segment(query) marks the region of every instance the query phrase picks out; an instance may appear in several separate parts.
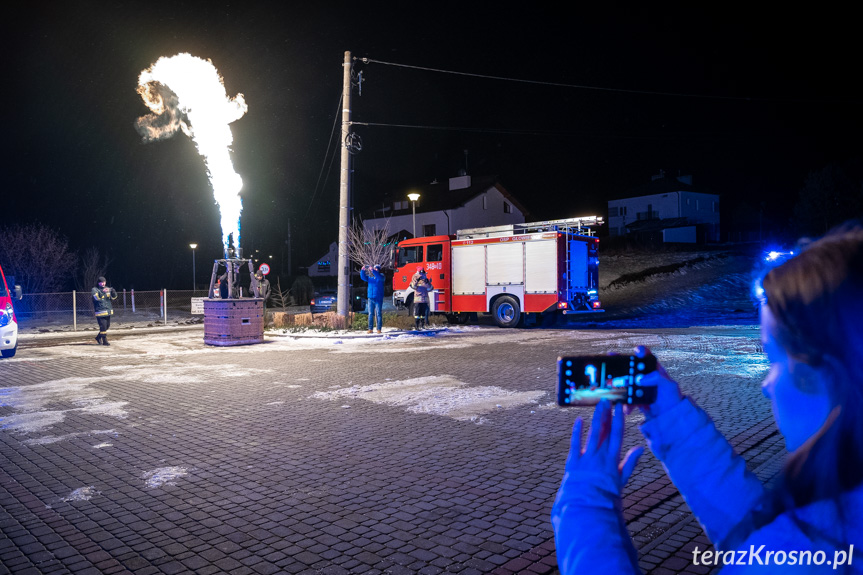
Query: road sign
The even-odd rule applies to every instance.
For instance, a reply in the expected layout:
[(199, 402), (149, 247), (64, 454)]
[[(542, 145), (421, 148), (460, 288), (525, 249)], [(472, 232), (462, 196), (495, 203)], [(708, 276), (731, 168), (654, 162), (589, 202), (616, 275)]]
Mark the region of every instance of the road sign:
[(269, 274), (270, 270), (269, 264), (263, 263), (257, 268), (265, 275)]
[(201, 297), (192, 297), (191, 300), (191, 314), (196, 314), (200, 315), (204, 314), (204, 306), (203, 302), (205, 298)]

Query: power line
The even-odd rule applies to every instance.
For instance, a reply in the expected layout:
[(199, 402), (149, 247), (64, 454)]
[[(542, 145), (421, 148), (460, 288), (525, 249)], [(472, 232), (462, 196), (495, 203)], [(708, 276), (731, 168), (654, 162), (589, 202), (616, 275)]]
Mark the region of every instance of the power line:
[(504, 134), (536, 136), (554, 136), (567, 137), (575, 135), (601, 135), (608, 138), (623, 139), (645, 140), (702, 137), (725, 138), (752, 137), (754, 134), (748, 133), (739, 135), (702, 132), (666, 132), (642, 136), (636, 135), (615, 133), (607, 131), (595, 132), (590, 132), (582, 130), (561, 132), (556, 131), (525, 130), (501, 128), (483, 128), (448, 126), (439, 126), (383, 123), (375, 122), (365, 122), (351, 121), (351, 125), (370, 127), (382, 127), (440, 131), (470, 132), (477, 133)]
[(603, 87), (599, 86), (542, 81), (448, 70), (412, 65), (382, 61), (368, 58), (358, 58), (365, 64), (372, 63), (431, 72), (510, 82), (556, 87), (618, 93), (685, 98), (707, 99), (750, 102), (796, 102), (819, 103), (858, 102), (861, 98), (831, 99), (814, 99), (793, 97), (784, 100), (775, 98), (729, 96), (678, 92)]
[(764, 101), (764, 98), (741, 97), (669, 92), (605, 87), (534, 80), (454, 71), (411, 65), (381, 61), (367, 58), (361, 58), (362, 63), (373, 63), (432, 72), (464, 76), (494, 80), (556, 87), (622, 93), (693, 98), (730, 100), (743, 101)]
[[(340, 93), (339, 101), (337, 106), (337, 110), (334, 119), (334, 123), (331, 129), (330, 140), (329, 140), (316, 185), (305, 217), (308, 218), (319, 188), (321, 178), (325, 170), (324, 169), (327, 162), (327, 158), (330, 153), (333, 137), (341, 112), (343, 95)], [(327, 178), (324, 182), (324, 187), (328, 179), (329, 169), (326, 170)], [(333, 153), (333, 157), (330, 161), (330, 168), (335, 157)]]

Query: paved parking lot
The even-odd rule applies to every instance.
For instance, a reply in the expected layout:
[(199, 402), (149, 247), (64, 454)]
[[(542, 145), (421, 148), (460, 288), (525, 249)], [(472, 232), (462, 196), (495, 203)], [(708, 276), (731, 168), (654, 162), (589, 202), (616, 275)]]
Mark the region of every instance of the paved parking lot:
[[(650, 346), (688, 393), (704, 406), (762, 479), (777, 473), (783, 444), (758, 386), (766, 368), (754, 327), (638, 331), (504, 330), (484, 328), (426, 336), (342, 338), (270, 337), (265, 344), (239, 348), (206, 347), (200, 329), (113, 337), (111, 348), (99, 347), (88, 337), (52, 340), (48, 345), (25, 344), (14, 359), (0, 362), (0, 573), (423, 573), (555, 573), (556, 565), (549, 513), (561, 476), (573, 420), (587, 410), (555, 407), (553, 393), (556, 356), (626, 350), (641, 342)], [(646, 573), (705, 573), (691, 562), (691, 548), (709, 546), (700, 528), (654, 458), (647, 453), (626, 490), (625, 513)], [(624, 449), (643, 441), (634, 415), (629, 419)]]

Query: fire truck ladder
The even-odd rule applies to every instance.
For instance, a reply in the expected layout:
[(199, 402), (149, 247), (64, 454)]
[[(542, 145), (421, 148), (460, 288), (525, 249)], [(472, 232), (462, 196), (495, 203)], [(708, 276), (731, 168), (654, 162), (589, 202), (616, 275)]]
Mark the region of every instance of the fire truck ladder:
[(595, 235), (594, 227), (604, 224), (602, 216), (589, 216), (527, 223), (507, 224), (507, 225), (465, 229), (456, 231), (457, 239), (470, 239), (482, 237), (492, 237), (508, 235), (514, 235), (552, 231), (558, 231), (573, 234), (589, 236)]

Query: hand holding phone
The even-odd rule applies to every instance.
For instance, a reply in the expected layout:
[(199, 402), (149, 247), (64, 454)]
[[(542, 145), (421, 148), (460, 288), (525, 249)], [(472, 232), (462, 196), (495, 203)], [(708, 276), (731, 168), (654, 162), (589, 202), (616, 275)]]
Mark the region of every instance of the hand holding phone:
[(656, 386), (641, 385), (645, 375), (657, 370), (657, 360), (652, 354), (641, 357), (634, 355), (602, 355), (600, 356), (571, 356), (558, 358), (558, 405), (566, 407), (575, 406), (594, 405), (607, 398), (610, 402), (631, 405), (647, 405), (656, 400), (657, 394)]

